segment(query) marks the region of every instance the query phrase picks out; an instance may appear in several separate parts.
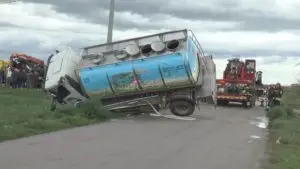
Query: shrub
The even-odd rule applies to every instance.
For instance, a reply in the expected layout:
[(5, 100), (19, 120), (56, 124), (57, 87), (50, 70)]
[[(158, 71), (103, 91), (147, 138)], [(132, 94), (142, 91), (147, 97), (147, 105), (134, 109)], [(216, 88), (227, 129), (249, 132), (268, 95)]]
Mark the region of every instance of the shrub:
[(294, 116), (294, 113), (292, 109), (290, 108), (289, 108), (282, 106), (277, 106), (271, 109), (271, 110), (267, 112), (267, 117), (268, 117), (270, 121), (272, 121), (279, 118), (289, 118)]
[(123, 114), (113, 114), (106, 110), (99, 101), (88, 102), (79, 108), (70, 107), (58, 109), (52, 113), (50, 110), (50, 103), (51, 105), (50, 97), (42, 91), (31, 89), (18, 89), (0, 88), (0, 142), (5, 140), (28, 136), (73, 127), (91, 124), (107, 120), (113, 117), (119, 116), (123, 116)]

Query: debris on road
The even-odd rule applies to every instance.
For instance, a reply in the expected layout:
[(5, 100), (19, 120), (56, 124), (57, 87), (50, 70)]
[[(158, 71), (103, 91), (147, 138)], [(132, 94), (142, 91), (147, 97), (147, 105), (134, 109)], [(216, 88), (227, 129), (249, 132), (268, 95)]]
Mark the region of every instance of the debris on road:
[(250, 120), (250, 122), (249, 123), (258, 127), (259, 128), (263, 128), (263, 129), (267, 128), (269, 121), (267, 117), (263, 116), (264, 117), (256, 117), (256, 120)]

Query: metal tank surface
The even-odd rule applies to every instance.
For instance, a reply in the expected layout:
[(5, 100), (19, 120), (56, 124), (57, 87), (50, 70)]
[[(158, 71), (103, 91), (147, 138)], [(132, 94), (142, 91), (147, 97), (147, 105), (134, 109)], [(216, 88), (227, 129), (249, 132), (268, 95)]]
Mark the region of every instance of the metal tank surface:
[[(98, 46), (88, 47), (84, 49), (85, 54), (78, 72), (81, 83), (88, 95), (100, 95), (104, 97), (109, 96), (113, 96), (125, 94), (133, 94), (142, 92), (159, 91), (192, 86), (197, 83), (200, 71), (199, 59), (198, 55), (203, 55), (202, 51), (197, 49), (196, 43), (194, 41), (193, 37), (189, 36), (187, 31), (180, 31), (163, 34), (159, 34), (146, 37), (118, 42), (111, 44), (111, 49), (106, 49), (110, 46)], [(92, 62), (96, 59), (98, 59), (99, 63)]]
[[(110, 110), (114, 110), (125, 109), (135, 107), (148, 106), (157, 112), (160, 108), (169, 108), (173, 114), (181, 116), (186, 116), (193, 113), (199, 98), (211, 97), (214, 103), (216, 90), (215, 77), (215, 65), (211, 56), (206, 56), (192, 31), (184, 29), (151, 35), (104, 44), (86, 47), (84, 48), (79, 62), (74, 71), (77, 78), (66, 76), (62, 73), (56, 73), (55, 77), (61, 76), (59, 84), (50, 86), (61, 86), (70, 93), (65, 96), (60, 97), (61, 103), (67, 104), (71, 103), (76, 105), (89, 99), (99, 98), (106, 107)], [(181, 104), (181, 108), (185, 106), (186, 110), (178, 110)], [(73, 70), (64, 70), (71, 75)], [(54, 91), (53, 87), (49, 87), (49, 90)], [(54, 76), (49, 73), (48, 77)], [(80, 88), (76, 87), (76, 82)], [(55, 60), (55, 56), (51, 59)], [(68, 67), (75, 67), (70, 65)]]

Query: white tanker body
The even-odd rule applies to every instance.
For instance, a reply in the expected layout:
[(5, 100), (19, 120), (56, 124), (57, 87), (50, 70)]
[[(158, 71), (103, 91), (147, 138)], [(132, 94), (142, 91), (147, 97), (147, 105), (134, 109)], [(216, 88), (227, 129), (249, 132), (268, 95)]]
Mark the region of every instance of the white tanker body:
[(186, 116), (191, 115), (194, 111), (199, 99), (210, 97), (215, 103), (216, 99), (216, 76), (215, 65), (211, 56), (205, 56), (201, 46), (192, 32), (187, 29), (162, 33), (114, 42), (107, 44), (85, 47), (82, 53), (76, 52), (70, 48), (62, 51), (51, 58), (47, 73), (45, 85), (45, 89), (49, 91), (54, 98), (53, 107), (56, 103), (63, 104), (72, 104), (77, 106), (90, 99), (100, 98), (102, 103), (110, 110), (114, 110), (125, 109), (134, 107), (149, 106), (156, 110), (162, 108), (169, 108), (173, 114), (180, 116)]

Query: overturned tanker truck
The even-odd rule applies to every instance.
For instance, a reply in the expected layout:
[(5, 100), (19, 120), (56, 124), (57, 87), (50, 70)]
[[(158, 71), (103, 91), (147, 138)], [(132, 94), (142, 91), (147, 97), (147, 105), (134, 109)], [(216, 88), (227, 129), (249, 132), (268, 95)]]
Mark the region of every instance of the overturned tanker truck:
[(89, 100), (99, 100), (109, 110), (129, 110), (132, 108), (150, 107), (154, 112), (159, 112), (160, 109), (170, 109), (173, 114), (179, 116), (188, 116), (192, 114), (202, 98), (210, 98), (211, 102), (216, 105), (216, 69), (212, 56), (206, 56), (192, 31), (184, 29), (180, 30), (167, 32), (104, 44), (86, 47), (80, 52), (68, 48), (52, 56), (48, 69), (45, 84), (45, 88), (53, 97), (52, 109), (56, 109), (56, 105), (73, 105), (77, 107)]

